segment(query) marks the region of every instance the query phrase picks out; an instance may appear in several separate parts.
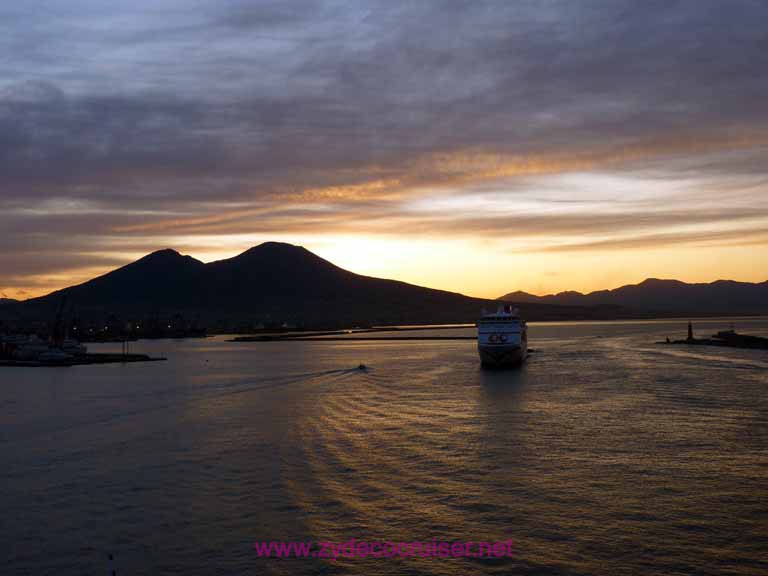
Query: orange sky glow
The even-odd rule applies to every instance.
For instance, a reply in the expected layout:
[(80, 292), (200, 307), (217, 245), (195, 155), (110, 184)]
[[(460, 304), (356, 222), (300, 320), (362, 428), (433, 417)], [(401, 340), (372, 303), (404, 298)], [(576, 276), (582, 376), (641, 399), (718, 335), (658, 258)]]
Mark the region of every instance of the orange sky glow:
[(457, 3), (431, 2), (249, 2), (152, 3), (145, 1), (103, 3), (75, 0), (38, 9), (26, 3), (9, 3), (0, 26), (4, 57), (0, 70), (0, 297), (25, 299), (88, 280), (160, 249), (171, 248), (205, 261), (231, 257), (267, 240), (299, 244), (347, 270), (486, 298), (520, 290), (536, 294), (613, 288), (653, 277), (704, 283), (724, 279), (759, 282), (768, 280), (768, 85), (765, 25), (768, 8), (760, 3), (682, 2), (648, 5), (636, 2)]

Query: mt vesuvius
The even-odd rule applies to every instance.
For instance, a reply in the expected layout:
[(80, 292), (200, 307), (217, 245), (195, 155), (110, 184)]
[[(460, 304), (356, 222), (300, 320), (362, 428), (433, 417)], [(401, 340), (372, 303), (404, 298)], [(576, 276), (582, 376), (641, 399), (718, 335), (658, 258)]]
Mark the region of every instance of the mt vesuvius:
[[(160, 250), (90, 281), (22, 302), (4, 301), (0, 309), (0, 322), (15, 328), (46, 329), (64, 310), (64, 315), (81, 323), (118, 325), (133, 322), (155, 322), (179, 317), (215, 332), (248, 330), (258, 325), (273, 326), (285, 323), (306, 328), (340, 328), (369, 325), (467, 323), (475, 321), (483, 308), (494, 310), (500, 302), (470, 297), (452, 292), (421, 287), (399, 281), (369, 277), (345, 270), (299, 246), (269, 241), (232, 258), (205, 263), (170, 249)], [(766, 309), (768, 283), (749, 285), (724, 281), (707, 285), (688, 285), (679, 282), (649, 280), (639, 285), (589, 294), (567, 293), (541, 298), (517, 291), (501, 298), (518, 305), (527, 320), (565, 320), (646, 317), (662, 315), (760, 312)]]
[[(174, 315), (192, 318), (217, 331), (240, 328), (251, 325), (288, 323), (306, 327), (346, 327), (357, 325), (474, 322), (484, 306), (494, 310), (497, 302), (468, 297), (457, 293), (421, 287), (398, 281), (363, 276), (338, 267), (302, 247), (284, 243), (266, 242), (230, 259), (205, 263), (170, 249), (154, 252), (134, 262), (87, 282), (6, 307), (16, 320), (49, 320), (55, 316), (57, 307), (66, 302), (68, 314), (81, 320), (100, 322), (106, 320), (134, 321), (150, 318), (169, 318)], [(558, 318), (566, 309), (576, 313), (579, 307), (563, 307), (544, 304), (525, 304), (530, 319)]]

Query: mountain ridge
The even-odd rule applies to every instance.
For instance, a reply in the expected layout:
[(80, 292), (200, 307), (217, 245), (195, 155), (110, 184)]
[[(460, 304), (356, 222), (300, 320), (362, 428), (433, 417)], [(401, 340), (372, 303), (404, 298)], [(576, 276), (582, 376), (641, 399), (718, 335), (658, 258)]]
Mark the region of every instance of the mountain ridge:
[(618, 306), (635, 310), (644, 310), (650, 312), (668, 312), (672, 311), (706, 313), (711, 312), (736, 313), (768, 313), (768, 281), (755, 283), (721, 279), (707, 283), (688, 283), (674, 279), (648, 278), (639, 283), (626, 285), (613, 289), (599, 290), (587, 293), (568, 291), (539, 296), (521, 291), (510, 292), (497, 300), (516, 302), (535, 303), (546, 303), (554, 305), (593, 306)]
[[(183, 317), (210, 326), (218, 326), (217, 331), (246, 329), (250, 326), (284, 324), (308, 327), (320, 327), (381, 324), (472, 322), (493, 301), (469, 297), (458, 293), (421, 287), (400, 281), (363, 276), (343, 269), (300, 246), (267, 241), (231, 258), (205, 263), (171, 249), (159, 250), (89, 281), (7, 307), (14, 311), (16, 320), (42, 321), (55, 316), (57, 307), (65, 301), (71, 315), (97, 324), (140, 319), (144, 323), (157, 318)], [(544, 318), (559, 311), (549, 305), (530, 305), (535, 316)]]
[[(174, 325), (205, 326), (213, 332), (243, 332), (271, 326), (290, 326), (304, 328), (341, 328), (371, 325), (474, 323), (483, 309), (494, 309), (499, 300), (477, 298), (450, 291), (427, 288), (396, 280), (369, 277), (343, 269), (300, 246), (268, 241), (233, 257), (206, 263), (166, 247), (91, 280), (35, 298), (1, 305), (0, 320), (7, 328), (45, 330), (63, 307), (66, 316), (101, 331), (105, 326), (125, 326), (132, 323), (170, 328)], [(704, 286), (715, 286), (715, 295), (691, 297), (691, 286), (676, 280), (648, 279), (641, 283), (612, 290), (595, 291), (586, 295), (573, 291), (541, 297), (518, 291), (507, 296), (529, 321), (560, 320), (600, 320), (698, 314), (767, 313), (768, 292), (755, 295), (736, 281), (718, 281)], [(712, 302), (728, 304), (719, 308), (710, 306)], [(768, 288), (768, 282), (754, 286)]]

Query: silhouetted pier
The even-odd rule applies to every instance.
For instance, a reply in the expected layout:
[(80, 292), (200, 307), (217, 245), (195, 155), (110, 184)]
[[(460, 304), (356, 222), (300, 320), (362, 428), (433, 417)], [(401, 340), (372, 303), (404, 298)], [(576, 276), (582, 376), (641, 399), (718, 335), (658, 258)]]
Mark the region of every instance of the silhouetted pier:
[(687, 338), (683, 340), (670, 340), (669, 338), (664, 342), (658, 342), (658, 344), (687, 345), (716, 346), (749, 349), (757, 349), (768, 350), (768, 338), (751, 335), (739, 334), (732, 329), (728, 330), (720, 331), (708, 338), (695, 338), (692, 325), (689, 321), (688, 328)]
[[(380, 327), (325, 331), (314, 331), (252, 335), (236, 337), (228, 341), (235, 342), (260, 342), (283, 341), (332, 341), (336, 340), (353, 341), (411, 340), (477, 340), (476, 335), (466, 336), (423, 335), (413, 336), (407, 336), (393, 335), (389, 336), (369, 335), (375, 333), (383, 333), (444, 330), (471, 329), (475, 325), (448, 325), (444, 326)], [(357, 336), (361, 334), (365, 336)]]
[(168, 360), (163, 357), (153, 357), (143, 354), (101, 353), (90, 353), (79, 355), (64, 359), (43, 361), (39, 360), (21, 360), (4, 358), (0, 358), (0, 366), (11, 367), (54, 367), (119, 363), (151, 362)]

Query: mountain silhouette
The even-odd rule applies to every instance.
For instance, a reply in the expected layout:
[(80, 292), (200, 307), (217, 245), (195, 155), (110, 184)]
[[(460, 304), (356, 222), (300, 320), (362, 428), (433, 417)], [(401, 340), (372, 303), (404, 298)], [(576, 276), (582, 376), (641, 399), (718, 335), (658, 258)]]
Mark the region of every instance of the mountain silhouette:
[(82, 309), (101, 308), (112, 310), (135, 310), (171, 307), (185, 308), (195, 302), (194, 294), (196, 284), (202, 279), (206, 265), (190, 256), (183, 256), (172, 249), (165, 249), (150, 254), (134, 262), (82, 284), (54, 292), (46, 296), (26, 301), (30, 304), (46, 303), (52, 300), (57, 300), (66, 293), (68, 301)]
[(688, 314), (760, 314), (768, 312), (768, 282), (754, 283), (720, 280), (710, 283), (697, 283), (691, 284), (675, 280), (649, 278), (638, 284), (624, 286), (611, 290), (602, 290), (585, 294), (571, 291), (545, 296), (536, 296), (528, 293), (517, 291), (502, 296), (500, 300), (514, 302), (577, 306), (613, 306), (634, 310), (667, 314), (676, 312)]
[[(82, 320), (101, 321), (106, 318), (132, 320), (179, 315), (187, 319), (193, 318), (217, 331), (234, 330), (259, 324), (285, 323), (307, 327), (347, 327), (356, 325), (475, 322), (483, 307), (495, 309), (496, 301), (474, 298), (451, 292), (421, 287), (399, 281), (362, 276), (343, 269), (299, 246), (275, 242), (266, 242), (230, 259), (204, 263), (170, 249), (160, 250), (95, 279), (11, 306), (17, 319), (47, 321), (54, 316), (60, 303), (65, 302), (70, 315)], [(562, 317), (593, 317), (594, 311), (586, 309), (571, 309), (545, 304), (530, 304), (525, 311), (531, 319), (554, 319)]]
[[(203, 326), (214, 332), (245, 331), (258, 327), (286, 325), (309, 328), (340, 328), (349, 326), (475, 322), (483, 308), (493, 310), (499, 302), (475, 298), (452, 292), (421, 287), (399, 281), (363, 276), (343, 269), (299, 246), (269, 241), (228, 259), (205, 263), (171, 249), (160, 250), (90, 281), (23, 302), (7, 302), (0, 306), (0, 320), (7, 326), (45, 330), (64, 307), (67, 318), (98, 327), (107, 323), (119, 330), (129, 322), (158, 325), (180, 324)], [(584, 294), (569, 292), (540, 297), (521, 292), (511, 293), (502, 298), (518, 305), (527, 320), (564, 320), (648, 317), (653, 315), (759, 313), (768, 311), (768, 283), (757, 284), (723, 281), (706, 284), (686, 284), (680, 281), (649, 279), (639, 284)]]

